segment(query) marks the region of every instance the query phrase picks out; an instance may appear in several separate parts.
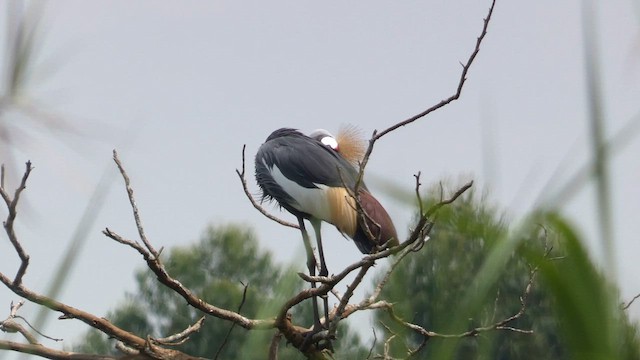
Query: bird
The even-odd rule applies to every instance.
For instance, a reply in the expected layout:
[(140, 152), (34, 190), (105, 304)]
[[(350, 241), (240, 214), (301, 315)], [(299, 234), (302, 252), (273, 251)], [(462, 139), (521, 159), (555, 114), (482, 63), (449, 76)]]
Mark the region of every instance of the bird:
[[(359, 250), (364, 254), (370, 254), (386, 246), (394, 246), (399, 243), (395, 227), (387, 211), (369, 191), (365, 183), (361, 181), (358, 187), (358, 196), (365, 216), (359, 216), (354, 195), (359, 176), (353, 159), (349, 159), (351, 154), (339, 151), (352, 146), (346, 140), (342, 145), (331, 134), (324, 130), (317, 131), (308, 136), (294, 128), (281, 128), (272, 132), (258, 149), (255, 159), (255, 172), (256, 180), (262, 192), (261, 201), (276, 201), (278, 205), (294, 215), (297, 219), (307, 254), (307, 266), (311, 276), (315, 276), (316, 262), (310, 240), (306, 230), (304, 220), (308, 220), (314, 229), (320, 262), (319, 276), (328, 276), (321, 236), (321, 223), (326, 222), (335, 226), (340, 232), (353, 240)], [(312, 332), (319, 332), (322, 328), (317, 307), (317, 299), (313, 298), (315, 324)], [(328, 319), (328, 301), (325, 295), (324, 300), (325, 319)], [(311, 281), (311, 286), (315, 289), (315, 283)]]

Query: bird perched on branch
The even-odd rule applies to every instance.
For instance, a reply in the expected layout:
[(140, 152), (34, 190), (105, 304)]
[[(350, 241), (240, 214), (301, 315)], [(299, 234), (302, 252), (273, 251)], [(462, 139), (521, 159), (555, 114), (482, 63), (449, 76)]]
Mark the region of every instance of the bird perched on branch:
[[(384, 246), (398, 245), (397, 233), (392, 221), (385, 209), (371, 194), (362, 181), (357, 187), (357, 200), (355, 195), (356, 185), (359, 175), (355, 165), (364, 152), (354, 144), (355, 138), (345, 137), (341, 143), (329, 133), (323, 130), (319, 130), (308, 136), (294, 129), (282, 128), (273, 132), (259, 149), (255, 158), (256, 180), (262, 191), (262, 200), (276, 200), (280, 206), (296, 216), (301, 231), (307, 254), (307, 265), (311, 276), (315, 275), (316, 262), (311, 243), (305, 228), (304, 219), (308, 220), (314, 228), (320, 261), (320, 276), (328, 276), (321, 237), (321, 221), (327, 222), (333, 225), (343, 234), (351, 238), (362, 253), (369, 254)], [(317, 308), (317, 303), (314, 297), (315, 330), (319, 331), (320, 324)], [(328, 304), (325, 296), (325, 319), (328, 319)], [(358, 214), (357, 201), (358, 200), (364, 213)]]

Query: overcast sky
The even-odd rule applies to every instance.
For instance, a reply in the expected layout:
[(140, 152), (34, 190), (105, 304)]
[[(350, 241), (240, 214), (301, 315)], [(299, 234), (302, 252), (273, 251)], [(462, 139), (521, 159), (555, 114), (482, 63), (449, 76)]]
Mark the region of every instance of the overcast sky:
[[(243, 223), (258, 230), (261, 246), (273, 252), (279, 261), (305, 266), (299, 232), (274, 224), (255, 211), (245, 197), (234, 170), (241, 166), (241, 148), (246, 143), (250, 186), (257, 192), (253, 174), (253, 154), (272, 130), (287, 126), (309, 132), (319, 127), (335, 132), (342, 124), (355, 124), (368, 135), (421, 111), (454, 93), (463, 63), (472, 51), (490, 3), (486, 1), (290, 1), (48, 1), (39, 29), (35, 56), (22, 94), (45, 111), (63, 117), (79, 134), (53, 133), (15, 112), (3, 114), (0, 123), (25, 135), (12, 155), (20, 173), (27, 159), (35, 164), (19, 215), (18, 235), (32, 259), (24, 284), (43, 292), (103, 172), (109, 167), (113, 184), (60, 300), (100, 316), (120, 302), (125, 292), (134, 290), (133, 272), (144, 264), (137, 252), (102, 237), (100, 230), (107, 226), (127, 237), (135, 238), (135, 228), (123, 186), (111, 161), (111, 149), (118, 148), (133, 185), (148, 236), (157, 248), (188, 244), (197, 240), (207, 224)], [(414, 209), (393, 197), (384, 185), (388, 182), (412, 194), (415, 174), (421, 170), (424, 185), (448, 179), (452, 186), (474, 178), (477, 190), (489, 189), (491, 199), (516, 221), (590, 159), (580, 1), (498, 1), (487, 36), (459, 101), (380, 140), (368, 165), (368, 185), (388, 209), (403, 237)], [(638, 116), (640, 108), (640, 3), (630, 0), (598, 2), (596, 28), (607, 134), (611, 135)], [(639, 264), (640, 202), (640, 142), (636, 139), (615, 155), (611, 165), (617, 269), (624, 299), (640, 292)], [(601, 259), (594, 194), (590, 185), (561, 207), (585, 236), (595, 258)], [(354, 244), (343, 239), (332, 227), (323, 227), (330, 272), (361, 258)], [(64, 338), (67, 346), (87, 328), (78, 322), (52, 320), (44, 331), (51, 336)], [(0, 271), (13, 276), (19, 262), (7, 240), (0, 242)], [(1, 2), (0, 39), (6, 40), (7, 2)], [(19, 298), (5, 289), (0, 291), (0, 309)], [(350, 323), (356, 327), (371, 328), (369, 320), (361, 316)], [(37, 305), (25, 305), (21, 315), (31, 318)], [(560, 170), (558, 181), (548, 184), (549, 178)], [(637, 319), (640, 305), (630, 309)]]

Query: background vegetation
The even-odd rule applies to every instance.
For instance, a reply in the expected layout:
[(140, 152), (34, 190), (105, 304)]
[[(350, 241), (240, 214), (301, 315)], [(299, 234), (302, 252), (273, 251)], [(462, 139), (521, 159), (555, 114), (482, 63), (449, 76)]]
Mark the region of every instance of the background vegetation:
[[(614, 149), (635, 138), (632, 131), (622, 131), (628, 137), (607, 141), (596, 46), (587, 41), (585, 86), (588, 94), (588, 121), (592, 129), (592, 163), (565, 184), (557, 198), (567, 202), (567, 196), (591, 183), (596, 184), (599, 238), (606, 258), (601, 267), (596, 266), (585, 249), (585, 239), (579, 230), (558, 212), (559, 204), (551, 201), (531, 211), (522, 221), (510, 223), (500, 209), (491, 205), (490, 196), (467, 195), (439, 212), (431, 238), (420, 251), (410, 255), (395, 270), (382, 296), (394, 304), (395, 314), (403, 320), (434, 332), (428, 338), (393, 319), (383, 310), (373, 312), (377, 325), (375, 344), (364, 341), (349, 327), (342, 328), (336, 350), (337, 358), (363, 358), (380, 353), (401, 358), (427, 340), (425, 347), (416, 357), (434, 359), (505, 359), (528, 358), (586, 359), (640, 359), (638, 330), (625, 312), (629, 299), (620, 299), (617, 285), (608, 280), (615, 277), (615, 265), (610, 190), (611, 165)], [(167, 250), (167, 270), (203, 298), (253, 317), (269, 317), (283, 299), (299, 290), (303, 284), (291, 269), (275, 263), (270, 254), (258, 248), (256, 235), (245, 224), (208, 227), (198, 243)], [(15, 118), (33, 120), (41, 133), (58, 136), (75, 130), (55, 114), (45, 112), (24, 96), (25, 80), (32, 66), (37, 22), (25, 17), (8, 36), (12, 36), (10, 56), (5, 58), (3, 92), (0, 101), (0, 132), (2, 161), (15, 170), (15, 152), (31, 134), (22, 132), (22, 124), (16, 125)], [(107, 316), (112, 322), (140, 335), (161, 336), (179, 331), (201, 317), (180, 298), (160, 285), (145, 267), (137, 272), (135, 289)], [(220, 350), (220, 358), (263, 358), (273, 334), (268, 331), (246, 331), (211, 317), (206, 319), (204, 328), (181, 347), (183, 351), (210, 358)], [(104, 354), (115, 353), (114, 342), (92, 329), (75, 347), (80, 350)], [(469, 336), (459, 336), (470, 330), (491, 326), (495, 321), (520, 312), (524, 293), (526, 311), (508, 326), (514, 329), (486, 329)], [(89, 216), (80, 221), (78, 238), (67, 253), (72, 261), (86, 234), (86, 224), (93, 218)], [(280, 356), (285, 359), (300, 355), (293, 349), (282, 346)], [(72, 268), (66, 265), (56, 273), (63, 283)], [(590, 13), (585, 11), (585, 30), (594, 28)], [(436, 191), (424, 195), (429, 205), (440, 195)], [(51, 295), (63, 287), (58, 281), (52, 281)], [(309, 313), (302, 308), (296, 318), (307, 318)], [(525, 290), (533, 276), (531, 290)], [(96, 209), (87, 207), (87, 215)]]

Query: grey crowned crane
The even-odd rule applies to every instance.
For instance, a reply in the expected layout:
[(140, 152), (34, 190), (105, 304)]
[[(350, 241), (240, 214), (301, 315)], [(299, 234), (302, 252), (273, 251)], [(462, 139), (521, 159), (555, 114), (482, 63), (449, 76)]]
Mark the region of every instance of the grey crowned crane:
[[(350, 194), (354, 191), (359, 172), (354, 165), (355, 161), (344, 153), (340, 152), (340, 148), (356, 148), (346, 141), (342, 144), (326, 131), (320, 130), (313, 133), (311, 137), (291, 128), (282, 128), (272, 132), (258, 150), (255, 160), (256, 180), (262, 191), (262, 200), (273, 200), (296, 217), (301, 231), (307, 255), (307, 266), (311, 276), (315, 276), (316, 262), (311, 243), (303, 220), (308, 220), (314, 228), (320, 260), (319, 276), (328, 276), (321, 238), (321, 225), (322, 221), (332, 224), (342, 233), (351, 238), (362, 253), (368, 254), (373, 252), (381, 246), (393, 246), (398, 244), (397, 233), (392, 221), (385, 209), (370, 193), (363, 182), (359, 187), (359, 199), (365, 214), (366, 222), (373, 239), (368, 236), (361, 218), (357, 213), (355, 200)], [(313, 301), (315, 323), (313, 333), (320, 331), (323, 325), (320, 323), (316, 297)], [(328, 300), (325, 295), (324, 300), (325, 321), (328, 320)], [(312, 282), (312, 289), (316, 285)]]

